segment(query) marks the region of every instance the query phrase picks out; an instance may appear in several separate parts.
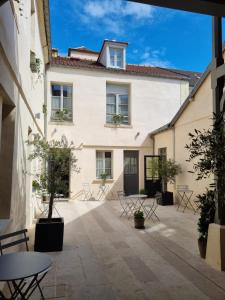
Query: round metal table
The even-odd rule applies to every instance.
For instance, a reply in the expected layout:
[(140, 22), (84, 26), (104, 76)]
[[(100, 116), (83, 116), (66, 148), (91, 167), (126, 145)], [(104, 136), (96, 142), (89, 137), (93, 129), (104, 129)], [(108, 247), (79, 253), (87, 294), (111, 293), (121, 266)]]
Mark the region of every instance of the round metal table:
[(148, 196), (144, 194), (135, 194), (127, 196), (127, 197), (131, 199), (132, 199), (134, 208), (134, 210), (141, 210), (145, 211), (145, 210), (144, 206), (143, 206), (146, 199), (147, 197), (148, 199)]
[(44, 297), (40, 287), (40, 283), (46, 275), (52, 264), (52, 260), (50, 256), (42, 253), (34, 252), (14, 252), (16, 253), (5, 254), (0, 257), (0, 281), (7, 282), (10, 287), (11, 297), (10, 299), (16, 299), (19, 295), (23, 299), (29, 299), (32, 294), (37, 287), (40, 292), (43, 300)]

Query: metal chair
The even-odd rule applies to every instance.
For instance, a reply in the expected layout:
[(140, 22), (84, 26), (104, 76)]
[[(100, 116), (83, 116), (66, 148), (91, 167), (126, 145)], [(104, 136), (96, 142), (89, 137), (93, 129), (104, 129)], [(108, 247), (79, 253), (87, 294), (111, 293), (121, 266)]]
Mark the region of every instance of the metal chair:
[[(49, 203), (49, 199), (47, 199), (45, 202), (42, 198), (42, 195), (38, 194), (35, 194), (35, 196), (37, 207), (40, 211), (41, 212), (40, 216), (42, 216), (46, 217), (48, 213)], [(56, 205), (57, 199), (54, 199), (53, 204), (53, 212), (55, 211), (60, 218), (61, 216), (58, 209), (57, 209)], [(48, 198), (49, 198), (48, 194), (47, 196), (46, 194), (47, 198)]]
[(184, 206), (183, 211), (183, 213), (188, 206), (188, 205), (192, 208), (195, 213), (196, 211), (191, 201), (191, 197), (192, 197), (194, 191), (189, 189), (189, 186), (187, 185), (177, 185), (177, 189), (176, 187), (177, 193), (177, 197), (179, 201), (178, 204), (177, 210), (179, 210), (180, 206), (181, 206), (183, 202)]
[(99, 188), (99, 190), (96, 197), (99, 202), (103, 197), (106, 197), (109, 187), (110, 186), (104, 185), (100, 185)]
[[(28, 244), (29, 238), (27, 235), (27, 229), (23, 229), (18, 231), (6, 234), (0, 236), (0, 255), (4, 255), (4, 250), (10, 248), (14, 247), (18, 245), (25, 244), (25, 250), (29, 252), (29, 248)], [(35, 283), (38, 288), (41, 295), (42, 299), (45, 299), (39, 283), (40, 279), (36, 278), (38, 279), (35, 279)], [(20, 295), (15, 295), (11, 286), (8, 281), (7, 284), (12, 297), (13, 294), (13, 299), (17, 299), (18, 298), (16, 297)], [(32, 279), (26, 279), (26, 280), (21, 287), (22, 290), (27, 284), (32, 284)], [(42, 280), (44, 277), (47, 273), (47, 271), (45, 271), (41, 274), (38, 275), (40, 276)], [(13, 241), (5, 242), (9, 239), (14, 239)], [(7, 299), (8, 298), (4, 298), (4, 296), (2, 293), (3, 299)]]
[(117, 195), (120, 202), (121, 208), (122, 206), (122, 212), (120, 216), (121, 218), (123, 215), (128, 216), (132, 213), (133, 209), (133, 202), (130, 198), (125, 196), (124, 191), (117, 191)]
[(143, 209), (144, 207), (145, 218), (148, 219), (152, 219), (153, 223), (154, 221), (154, 216), (159, 222), (160, 220), (156, 212), (156, 211), (158, 207), (158, 203), (156, 198), (153, 198), (149, 200), (152, 202), (148, 204), (144, 204)]
[(82, 200), (86, 201), (91, 200), (89, 199), (93, 198), (93, 192), (91, 191), (90, 184), (88, 183), (84, 183), (82, 184), (83, 188), (83, 191), (84, 199)]

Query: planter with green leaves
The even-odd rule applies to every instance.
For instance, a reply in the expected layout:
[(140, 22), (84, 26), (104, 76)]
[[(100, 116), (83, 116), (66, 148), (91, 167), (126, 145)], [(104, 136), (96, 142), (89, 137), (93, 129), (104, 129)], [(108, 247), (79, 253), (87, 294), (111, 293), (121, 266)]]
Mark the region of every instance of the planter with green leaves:
[(56, 121), (71, 121), (71, 117), (69, 113), (68, 109), (64, 109), (62, 110), (57, 110), (55, 113), (53, 118), (51, 119), (54, 119)]
[(214, 222), (215, 214), (215, 191), (213, 190), (207, 190), (206, 192), (201, 195), (197, 195), (198, 203), (199, 203), (200, 215), (198, 222), (198, 227), (199, 235), (198, 244), (201, 258), (205, 258), (206, 254), (207, 239), (208, 235), (208, 230), (209, 224)]
[(160, 179), (161, 177), (162, 183), (162, 190), (161, 197), (157, 197), (158, 201), (158, 204), (163, 205), (173, 205), (174, 201), (173, 200), (173, 193), (168, 191), (167, 190), (167, 184), (169, 183), (173, 184), (175, 182), (175, 178), (180, 172), (181, 174), (181, 169), (180, 165), (175, 162), (175, 161), (171, 159), (167, 160), (163, 158), (159, 160), (158, 167), (158, 171)]
[(108, 176), (106, 173), (102, 173), (101, 175), (100, 173), (101, 182), (101, 186), (105, 186), (106, 181)]
[(38, 57), (37, 59), (35, 52), (31, 51), (30, 52), (30, 68), (32, 72), (32, 73), (36, 73), (40, 74), (40, 71), (41, 61)]
[(114, 124), (117, 125), (119, 125), (123, 123), (124, 117), (124, 116), (120, 114), (117, 114), (113, 115), (112, 119)]
[(63, 248), (64, 224), (63, 218), (54, 218), (52, 217), (54, 205), (54, 200), (57, 194), (68, 193), (68, 186), (64, 179), (68, 172), (69, 171), (78, 171), (76, 165), (76, 159), (73, 153), (74, 148), (72, 143), (68, 143), (64, 137), (59, 141), (53, 140), (49, 142), (37, 135), (35, 135), (33, 141), (27, 142), (34, 147), (29, 157), (29, 160), (37, 160), (42, 162), (42, 166), (38, 172), (34, 176), (33, 187), (39, 190), (42, 195), (48, 195), (48, 216), (45, 218), (40, 218), (36, 224), (34, 250), (40, 252), (61, 251)]
[(134, 213), (134, 227), (137, 229), (143, 229), (145, 228), (144, 224), (145, 220), (143, 211), (139, 210), (136, 210)]

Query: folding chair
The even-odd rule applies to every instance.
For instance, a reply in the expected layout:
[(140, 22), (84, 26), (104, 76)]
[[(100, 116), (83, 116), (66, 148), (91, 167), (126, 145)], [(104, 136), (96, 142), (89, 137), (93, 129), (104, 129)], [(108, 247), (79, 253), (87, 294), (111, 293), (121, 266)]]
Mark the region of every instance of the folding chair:
[(121, 208), (122, 206), (122, 212), (120, 216), (120, 217), (124, 216), (122, 215), (129, 216), (130, 212), (131, 214), (133, 210), (133, 203), (132, 199), (131, 199), (128, 197), (126, 197), (123, 191), (117, 191), (117, 195), (120, 202)]
[[(21, 244), (25, 244), (25, 247), (26, 251), (30, 251), (29, 250), (28, 244), (29, 238), (26, 234), (27, 234), (27, 229), (22, 229), (24, 230), (21, 230), (0, 236), (0, 254), (3, 255), (4, 255), (4, 250), (9, 248), (14, 247)], [(39, 283), (39, 279), (38, 278), (35, 280), (35, 284), (36, 283), (42, 298), (43, 299), (45, 299)], [(23, 283), (23, 287), (20, 288), (22, 288), (28, 284), (32, 281), (32, 277), (31, 279), (25, 279), (27, 280)], [(11, 294), (12, 296), (13, 294), (13, 290), (8, 281), (7, 283), (8, 287)], [(47, 274), (48, 270), (41, 273), (38, 275), (43, 277)], [(16, 238), (18, 239), (8, 242), (4, 242), (9, 239), (14, 239)], [(20, 238), (17, 237), (19, 236)], [(16, 296), (15, 294), (14, 297)], [(22, 235), (22, 239), (21, 237)]]
[(196, 210), (193, 205), (191, 201), (191, 197), (192, 197), (194, 191), (189, 189), (188, 186), (189, 185), (178, 185), (177, 188), (177, 196), (179, 200), (178, 206), (177, 209), (178, 211), (182, 203), (184, 204), (183, 213), (188, 206), (188, 204), (190, 205), (194, 212), (196, 212)]
[(145, 218), (148, 219), (152, 219), (153, 223), (154, 222), (154, 218), (152, 217), (155, 217), (159, 222), (160, 220), (157, 214), (156, 215), (156, 210), (158, 206), (158, 203), (156, 198), (152, 199), (150, 199), (151, 203), (147, 204), (144, 204), (143, 209), (144, 207)]
[(101, 185), (100, 184), (99, 189), (96, 199), (97, 197), (98, 202), (99, 201), (104, 197), (106, 197), (108, 189), (109, 189), (109, 186), (105, 185)]
[(86, 201), (91, 200), (89, 199), (93, 198), (93, 194), (91, 190), (90, 185), (89, 183), (84, 183), (82, 184), (83, 188), (83, 191), (84, 199), (82, 200)]
[[(49, 199), (45, 201), (43, 201), (42, 196), (38, 194), (36, 194), (35, 197), (37, 205), (37, 206), (40, 211), (41, 212), (40, 217), (42, 216), (46, 217), (48, 213), (49, 203)], [(57, 199), (54, 199), (53, 206), (53, 213), (55, 210), (57, 214), (60, 218), (61, 216), (56, 206)]]

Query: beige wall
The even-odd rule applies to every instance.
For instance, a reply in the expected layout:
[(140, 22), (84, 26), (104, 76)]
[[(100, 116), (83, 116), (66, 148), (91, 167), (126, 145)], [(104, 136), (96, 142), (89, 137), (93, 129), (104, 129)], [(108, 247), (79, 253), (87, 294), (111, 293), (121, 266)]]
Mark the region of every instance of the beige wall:
[[(22, 14), (20, 16), (19, 5), (16, 1), (7, 1), (0, 9), (0, 96), (2, 100), (2, 116), (0, 119), (0, 127), (1, 131), (0, 138), (0, 163), (1, 167), (0, 172), (0, 218), (4, 218), (11, 219), (11, 230), (13, 230), (31, 225), (33, 218), (31, 196), (31, 184), (30, 165), (27, 159), (28, 155), (26, 142), (28, 138), (28, 129), (34, 133), (43, 133), (43, 121), (42, 106), (44, 102), (44, 80), (43, 75), (45, 66), (45, 62), (42, 48), (39, 22), (36, 4), (35, 11), (31, 14), (31, 1), (25, 1), (22, 7)], [(30, 70), (30, 50), (35, 51), (36, 55), (42, 61), (40, 78)], [(35, 115), (40, 113), (40, 119)]]
[[(169, 121), (178, 109), (183, 101), (182, 97), (186, 96), (189, 90), (188, 85), (181, 81), (169, 79), (127, 75), (104, 72), (93, 71), (55, 67), (51, 67), (47, 72), (48, 125), (48, 139), (57, 139), (64, 135), (80, 149), (76, 151), (80, 173), (72, 175), (70, 185), (72, 193), (71, 198), (82, 190), (82, 182), (89, 182), (92, 186), (93, 190), (97, 191), (101, 180), (96, 180), (96, 150), (105, 150), (113, 152), (113, 179), (107, 182), (113, 192), (123, 188), (123, 156), (124, 150), (139, 150), (139, 188), (144, 188), (144, 155), (151, 155), (153, 152), (151, 140), (149, 138), (149, 132)], [(129, 98), (130, 116), (131, 124), (128, 126), (123, 125), (116, 127), (113, 125), (106, 124), (106, 83), (127, 84), (129, 87)], [(73, 120), (72, 124), (67, 122), (51, 122), (50, 118), (51, 110), (51, 83), (72, 84), (73, 88)], [(108, 197), (113, 197), (112, 194)]]
[[(188, 136), (189, 133), (194, 131), (195, 128), (200, 130), (205, 129), (209, 129), (212, 124), (212, 112), (213, 108), (212, 103), (211, 76), (209, 75), (199, 89), (196, 94), (191, 100), (189, 104), (183, 112), (175, 124), (173, 128), (158, 134), (154, 136), (155, 142), (155, 148), (156, 154), (159, 147), (167, 147), (168, 158), (174, 158), (176, 162), (180, 164), (182, 168), (182, 173), (177, 176), (176, 181), (176, 185), (189, 185), (189, 188), (193, 190), (195, 195), (203, 192), (207, 186), (209, 188), (210, 179), (200, 181), (196, 181), (196, 176), (188, 172), (189, 171), (193, 170), (192, 163), (188, 163), (186, 160), (188, 159), (189, 155), (188, 151), (185, 149), (185, 145), (189, 144), (190, 140)], [(176, 187), (170, 186), (171, 191)]]

